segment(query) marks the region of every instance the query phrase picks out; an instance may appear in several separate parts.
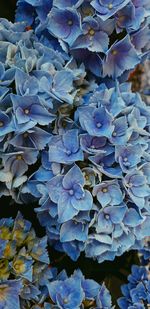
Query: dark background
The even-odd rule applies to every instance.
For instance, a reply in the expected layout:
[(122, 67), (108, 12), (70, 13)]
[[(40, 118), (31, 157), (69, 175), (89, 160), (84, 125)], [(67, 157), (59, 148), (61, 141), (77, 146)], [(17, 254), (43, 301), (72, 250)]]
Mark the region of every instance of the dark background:
[(0, 17), (6, 18), (12, 21), (14, 20), (14, 13), (16, 4), (16, 0), (0, 0)]

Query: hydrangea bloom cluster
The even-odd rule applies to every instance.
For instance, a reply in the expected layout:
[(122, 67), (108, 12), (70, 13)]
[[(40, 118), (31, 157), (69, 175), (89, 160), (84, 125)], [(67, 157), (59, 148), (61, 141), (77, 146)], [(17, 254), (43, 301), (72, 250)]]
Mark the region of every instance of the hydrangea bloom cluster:
[(118, 298), (118, 302), (119, 308), (124, 309), (131, 309), (136, 308), (141, 309), (148, 308), (148, 304), (150, 304), (150, 282), (146, 268), (142, 266), (133, 265), (132, 268), (131, 273), (128, 277), (128, 284), (123, 285), (122, 288), (122, 293), (124, 296), (119, 299)]
[[(142, 262), (150, 258), (149, 244), (150, 228), (150, 107), (140, 94), (132, 92), (131, 85), (128, 81), (137, 65), (149, 58), (150, 26), (150, 4), (148, 0), (17, 0), (16, 22), (12, 23), (0, 17), (0, 196), (10, 196), (17, 204), (36, 202), (35, 214), (46, 231), (46, 236), (38, 239), (30, 222), (23, 219), (20, 212), (16, 218), (0, 219), (0, 308), (13, 309), (84, 309), (113, 309), (110, 293), (104, 283), (100, 284), (91, 279), (86, 279), (78, 268), (69, 278), (65, 270), (59, 273), (50, 263), (47, 248), (47, 244), (68, 255), (73, 261), (77, 260), (82, 252), (89, 258), (96, 260), (100, 263), (107, 260), (113, 261), (116, 257), (131, 249), (139, 250), (142, 254)], [(146, 308), (150, 301), (150, 282), (148, 276), (148, 267), (134, 266), (128, 278), (129, 283), (122, 287), (123, 297), (117, 301), (121, 309)]]
[[(17, 23), (13, 24), (4, 19), (0, 20), (1, 35), (0, 64), (1, 79), (0, 92), (0, 147), (1, 167), (0, 171), (1, 195), (11, 195), (18, 203), (34, 201), (39, 201), (40, 207), (36, 210), (41, 225), (45, 227), (49, 241), (57, 250), (66, 252), (73, 260), (77, 259), (83, 250), (87, 257), (91, 257), (101, 262), (105, 260), (112, 260), (132, 248), (141, 248), (143, 239), (150, 234), (150, 208), (149, 204), (150, 188), (150, 147), (149, 143), (150, 129), (150, 109), (143, 101), (138, 93), (131, 93), (130, 84), (125, 82), (128, 72), (146, 57), (148, 49), (149, 29), (148, 25), (149, 7), (146, 1), (112, 1), (111, 5), (108, 1), (47, 1), (47, 5), (41, 1), (27, 1), (19, 0), (16, 16)], [(120, 41), (120, 32), (122, 37)]]
[[(38, 216), (41, 224), (46, 227), (47, 232), (50, 242), (58, 249), (66, 252), (72, 259), (76, 260), (80, 254), (80, 251), (85, 250), (87, 256), (97, 258), (99, 262), (108, 259), (113, 260), (116, 255), (120, 255), (125, 251), (131, 248), (137, 248), (142, 246), (142, 239), (150, 234), (149, 225), (149, 199), (150, 191), (149, 174), (150, 168), (148, 156), (149, 132), (146, 119), (149, 113), (148, 108), (141, 99), (138, 94), (129, 93), (127, 84), (111, 89), (100, 87), (86, 97), (86, 103), (78, 108), (75, 116), (76, 123), (80, 126), (79, 141), (77, 141), (77, 129), (72, 129), (58, 136), (53, 136), (50, 141), (48, 155), (51, 162), (51, 170), (53, 174), (51, 180), (40, 181), (37, 171), (27, 183), (27, 187), (38, 196), (37, 190), (41, 194), (40, 201), (41, 207), (37, 209)], [(80, 156), (80, 162), (73, 164), (72, 158)], [(84, 155), (84, 160), (82, 164), (81, 150)], [(141, 116), (146, 125), (141, 124)], [(62, 169), (61, 162), (66, 163)], [(67, 146), (65, 142), (67, 139)]]
[(21, 308), (26, 308), (33, 303), (41, 298), (43, 288), (46, 287), (47, 282), (53, 278), (55, 271), (56, 270), (48, 266), (50, 262), (46, 248), (47, 246), (47, 237), (37, 238), (34, 230), (29, 221), (23, 219), (23, 218), (20, 212), (14, 221), (12, 218), (0, 219), (0, 308), (20, 308), (19, 303), (19, 297), (20, 295)]
[(65, 271), (57, 274), (57, 269), (51, 267), (46, 248), (47, 242), (46, 237), (39, 239), (36, 236), (30, 222), (23, 219), (22, 215), (19, 212), (16, 219), (6, 218), (0, 220), (0, 308), (14, 309), (25, 309), (30, 308), (34, 309), (43, 308), (47, 309), (56, 308), (66, 308), (70, 309), (85, 308), (112, 308), (111, 296), (104, 283), (101, 285), (91, 279), (85, 279), (82, 273), (78, 268), (71, 277), (68, 277)]

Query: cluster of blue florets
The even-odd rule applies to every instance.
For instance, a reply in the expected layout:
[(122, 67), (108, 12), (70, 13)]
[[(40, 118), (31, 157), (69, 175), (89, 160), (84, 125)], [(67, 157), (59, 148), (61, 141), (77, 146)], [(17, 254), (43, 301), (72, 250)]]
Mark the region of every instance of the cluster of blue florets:
[(119, 298), (118, 301), (119, 308), (124, 309), (132, 309), (136, 308), (141, 309), (148, 308), (148, 304), (150, 304), (150, 281), (148, 277), (148, 272), (145, 267), (141, 266), (133, 265), (131, 274), (128, 277), (128, 284), (125, 284), (121, 287), (124, 297)]
[[(88, 308), (112, 308), (111, 297), (104, 284), (100, 285), (93, 280), (85, 279), (80, 270), (75, 271), (69, 279), (64, 271), (57, 276), (56, 270), (50, 267), (46, 247), (47, 242), (60, 252), (65, 252), (73, 261), (77, 260), (81, 252), (100, 263), (106, 260), (111, 260), (131, 249), (138, 249), (149, 258), (149, 246), (144, 246), (145, 238), (150, 236), (150, 108), (139, 94), (131, 92), (131, 84), (127, 81), (130, 73), (149, 56), (150, 21), (150, 0), (52, 0), (17, 0), (16, 20), (14, 24), (5, 19), (0, 19), (0, 179), (0, 196), (10, 196), (18, 203), (29, 203), (34, 201), (39, 204), (35, 211), (41, 225), (45, 227), (47, 238), (37, 239), (29, 224), (19, 214), (14, 222), (10, 219), (0, 221), (0, 308), (51, 308), (65, 308), (69, 309)], [(129, 282), (123, 289), (124, 296), (119, 302), (120, 308), (142, 308), (150, 302), (150, 287), (145, 268), (133, 267)]]

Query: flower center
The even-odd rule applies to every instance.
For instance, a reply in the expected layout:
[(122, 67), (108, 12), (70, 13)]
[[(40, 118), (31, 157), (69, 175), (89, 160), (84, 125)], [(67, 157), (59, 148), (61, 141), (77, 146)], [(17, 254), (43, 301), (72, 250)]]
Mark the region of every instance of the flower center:
[(22, 155), (17, 155), (16, 158), (18, 160), (22, 160)]
[(119, 52), (117, 50), (113, 50), (111, 51), (112, 55), (116, 56), (115, 55)]
[(73, 21), (72, 20), (68, 20), (68, 22), (67, 22), (69, 26), (72, 26), (73, 25)]
[(67, 304), (68, 303), (68, 299), (66, 298), (64, 298), (63, 301), (64, 304)]
[(90, 36), (94, 36), (95, 32), (96, 31), (92, 28), (90, 28), (88, 32), (88, 33)]
[(72, 197), (74, 194), (74, 193), (73, 189), (71, 189), (70, 188), (69, 193)]
[(89, 175), (86, 174), (85, 176), (85, 180), (88, 181), (89, 179)]
[(4, 122), (2, 121), (0, 121), (0, 127), (3, 127), (4, 126)]
[(104, 193), (108, 192), (108, 189), (107, 188), (103, 188), (102, 191)]
[(127, 162), (128, 160), (128, 158), (126, 157), (122, 159), (124, 160), (122, 161)]
[(24, 112), (27, 116), (30, 112), (29, 109), (25, 108), (27, 109), (24, 109)]
[(92, 7), (86, 7), (84, 8), (83, 6), (82, 12), (83, 10), (83, 14), (86, 16), (90, 16), (93, 15), (93, 11)]
[(130, 182), (128, 184), (129, 189), (130, 188), (134, 185)]
[(11, 249), (10, 244), (7, 244), (5, 248), (4, 253), (5, 257), (9, 257), (11, 253)]
[(115, 131), (111, 134), (114, 136), (117, 136), (117, 133)]
[(26, 131), (23, 135), (24, 138), (27, 138), (28, 137), (28, 133)]
[(96, 124), (97, 128), (99, 128), (103, 125), (99, 122)]
[(20, 273), (24, 272), (25, 268), (25, 267), (24, 263), (20, 260), (16, 261), (14, 264), (14, 268), (16, 271), (16, 272)]
[(109, 4), (108, 5), (108, 9), (110, 9), (110, 11), (113, 7), (113, 4), (111, 3)]
[(68, 156), (71, 155), (72, 151), (71, 153), (71, 150), (66, 150), (66, 153)]
[(105, 219), (108, 220), (109, 220), (110, 217), (109, 214), (105, 214)]
[(125, 20), (125, 16), (123, 15), (121, 16), (119, 16), (119, 21), (121, 22)]

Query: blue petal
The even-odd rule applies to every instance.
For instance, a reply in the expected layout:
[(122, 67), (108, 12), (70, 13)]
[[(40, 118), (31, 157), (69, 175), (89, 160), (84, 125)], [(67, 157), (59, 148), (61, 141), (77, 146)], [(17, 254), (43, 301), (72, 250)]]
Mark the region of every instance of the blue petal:
[(63, 185), (65, 189), (71, 189), (75, 183), (78, 184), (80, 184), (82, 187), (84, 184), (84, 177), (80, 169), (77, 165), (74, 165), (68, 172), (64, 177), (63, 181)]
[(60, 231), (60, 241), (63, 242), (71, 241), (76, 240), (81, 241), (85, 241), (87, 240), (88, 232), (88, 226), (78, 222), (74, 220), (75, 221), (69, 221), (62, 224)]
[(72, 202), (70, 196), (67, 192), (63, 192), (60, 197), (58, 201), (58, 215), (59, 223), (62, 223), (67, 221), (71, 219), (76, 215), (78, 214), (79, 210), (77, 210), (72, 206)]

